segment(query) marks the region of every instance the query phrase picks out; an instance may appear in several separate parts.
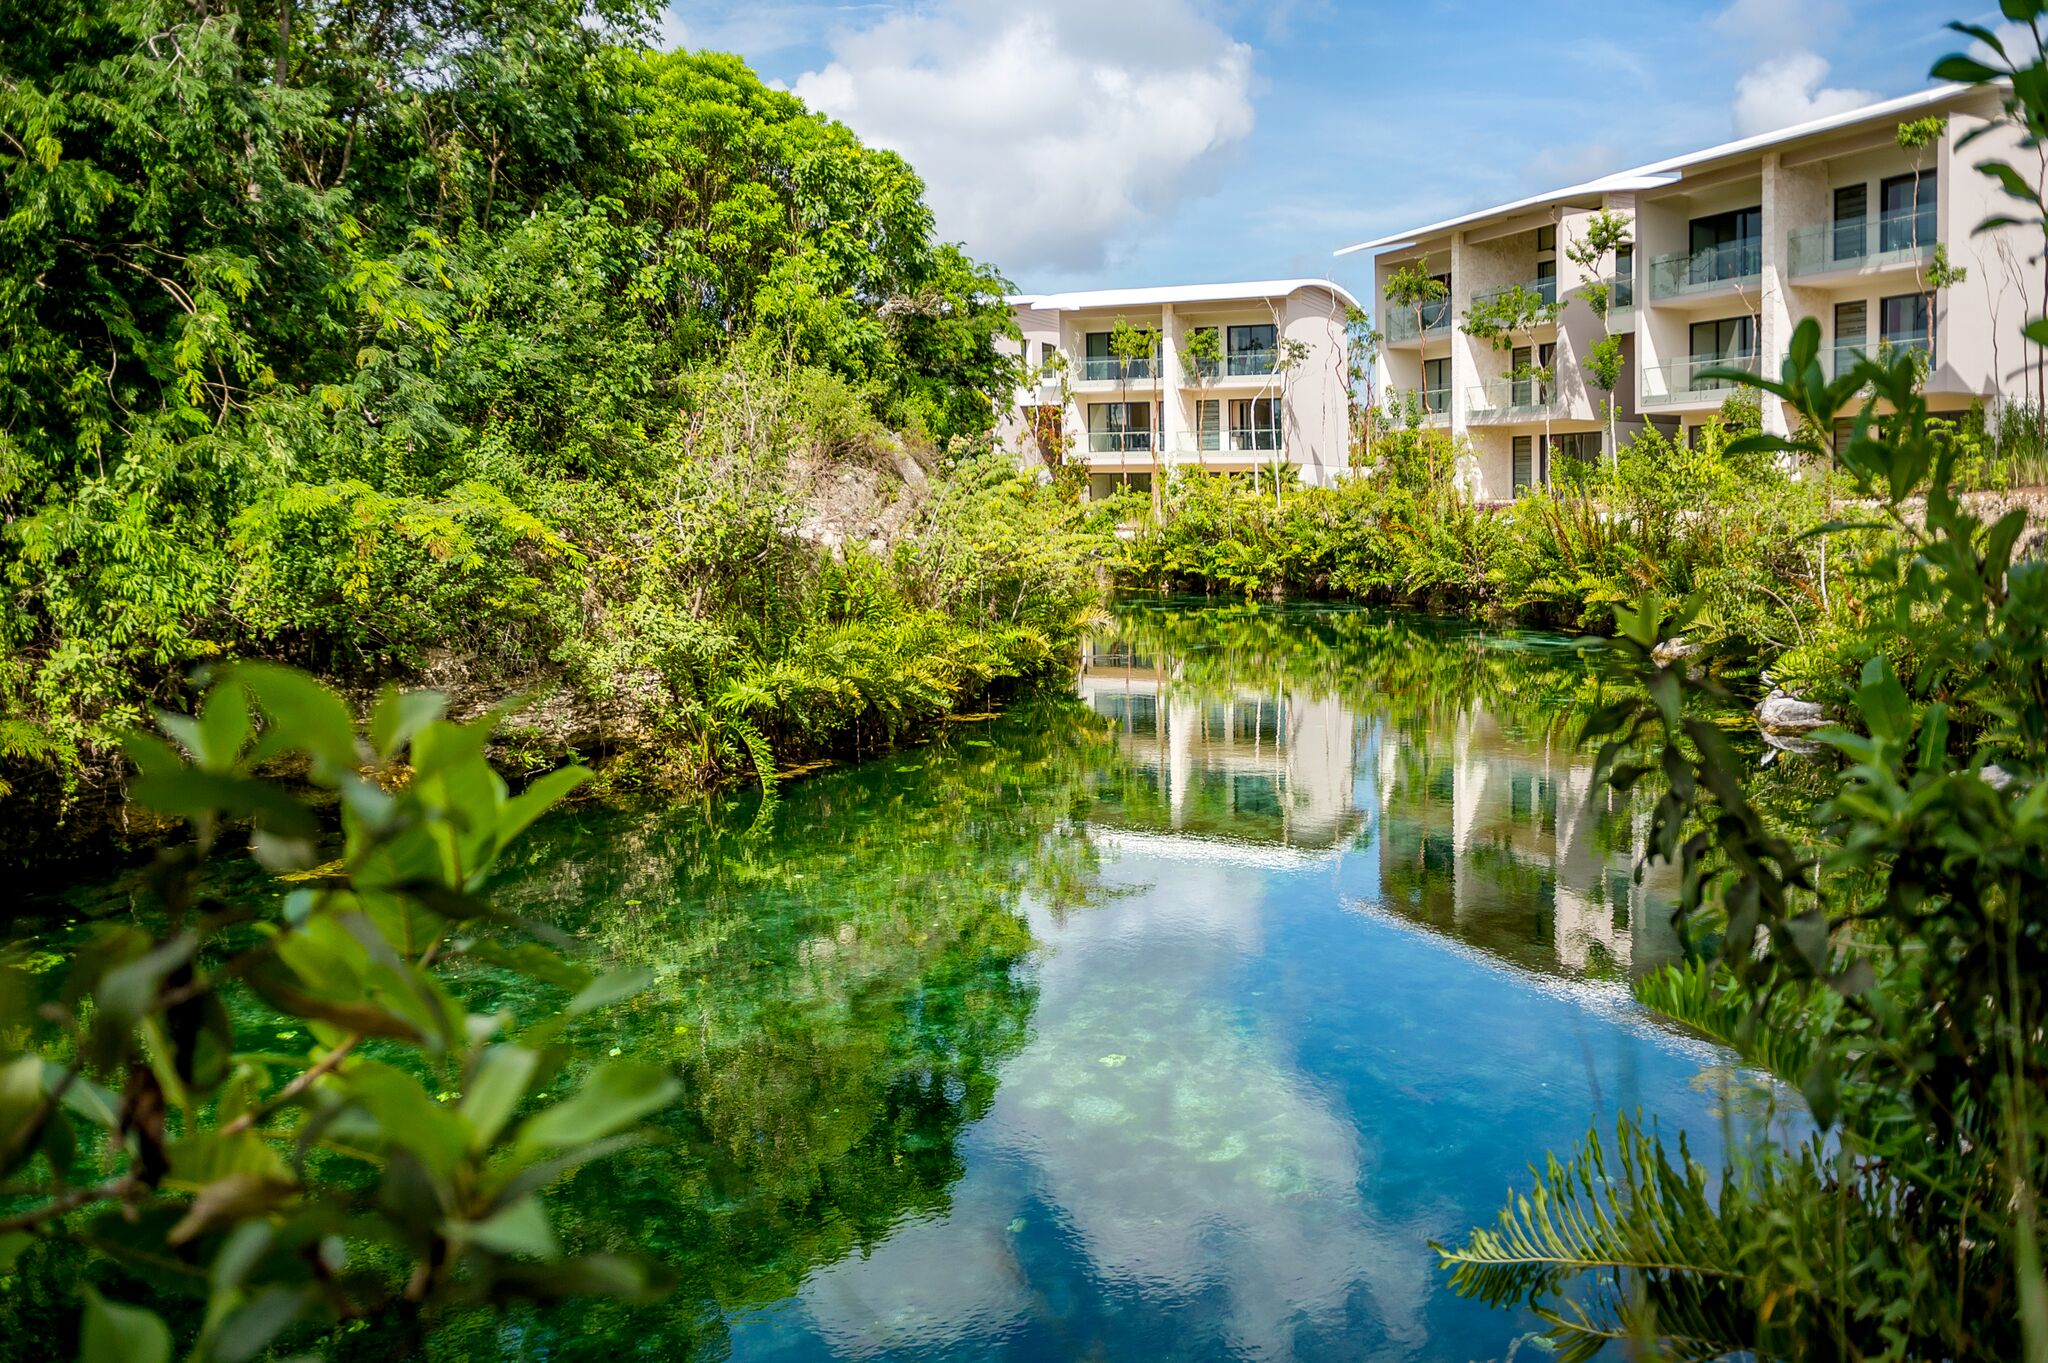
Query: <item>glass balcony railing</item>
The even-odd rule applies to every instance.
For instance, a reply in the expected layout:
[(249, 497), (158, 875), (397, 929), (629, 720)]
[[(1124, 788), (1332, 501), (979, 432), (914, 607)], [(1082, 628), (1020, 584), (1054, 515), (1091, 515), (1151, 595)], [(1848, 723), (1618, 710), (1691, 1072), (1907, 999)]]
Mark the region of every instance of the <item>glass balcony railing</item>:
[(1273, 428), (1241, 428), (1225, 432), (1226, 449), (1233, 451), (1278, 451), (1283, 447), (1280, 430)]
[(1152, 448), (1152, 433), (1148, 431), (1120, 432), (1091, 431), (1089, 435), (1089, 449), (1091, 453), (1110, 453), (1149, 452)]
[(1860, 269), (1907, 263), (1930, 256), (1937, 241), (1935, 216), (1929, 208), (1916, 212), (1898, 212), (1874, 218), (1860, 217), (1792, 231), (1788, 236), (1788, 272), (1795, 276), (1841, 269)]
[(1157, 365), (1154, 359), (1135, 359), (1126, 363), (1114, 357), (1086, 356), (1080, 362), (1080, 378), (1085, 381), (1123, 381), (1127, 376), (1131, 381), (1150, 380), (1156, 377)]
[(1736, 369), (1751, 373), (1758, 373), (1759, 361), (1755, 354), (1726, 356), (1716, 355), (1691, 356), (1644, 368), (1641, 372), (1639, 406), (1650, 406), (1706, 399), (1717, 399), (1738, 386), (1731, 380), (1705, 377), (1710, 371)]
[(1654, 299), (1671, 298), (1723, 288), (1755, 280), (1761, 273), (1761, 243), (1756, 241), (1737, 241), (1690, 252), (1669, 254), (1653, 258), (1650, 263), (1650, 296)]
[(1228, 376), (1255, 376), (1272, 374), (1275, 370), (1277, 351), (1270, 349), (1229, 352), (1225, 358), (1225, 371)]
[(1434, 336), (1449, 333), (1453, 316), (1450, 301), (1446, 298), (1423, 306), (1421, 310), (1421, 329), (1418, 333), (1416, 309), (1402, 308), (1391, 304), (1387, 305), (1386, 338), (1393, 342), (1416, 340), (1419, 335)]
[(1931, 358), (1930, 338), (1923, 332), (1902, 333), (1880, 339), (1874, 354), (1865, 343), (1839, 344), (1830, 351), (1824, 351), (1819, 357), (1825, 377), (1831, 380), (1850, 370), (1867, 355), (1883, 364), (1891, 364), (1902, 354), (1914, 354)]
[(1525, 416), (1540, 415), (1551, 407), (1552, 395), (1549, 385), (1532, 379), (1500, 378), (1468, 389), (1468, 418), (1480, 421), (1513, 419)]
[(1556, 302), (1556, 276), (1528, 280), (1520, 284), (1475, 292), (1470, 300), (1473, 306), (1481, 306), (1506, 295), (1518, 286), (1534, 294), (1547, 306)]
[(1635, 307), (1634, 284), (1633, 274), (1625, 276), (1608, 276), (1606, 281), (1611, 287), (1609, 316), (1614, 316), (1632, 311)]

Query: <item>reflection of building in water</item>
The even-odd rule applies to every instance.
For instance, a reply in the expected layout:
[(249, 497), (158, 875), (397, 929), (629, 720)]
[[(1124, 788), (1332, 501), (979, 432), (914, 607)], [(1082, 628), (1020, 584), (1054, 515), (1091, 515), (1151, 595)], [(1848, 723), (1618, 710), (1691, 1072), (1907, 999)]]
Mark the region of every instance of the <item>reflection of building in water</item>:
[(1084, 645), (1080, 695), (1095, 712), (1114, 723), (1128, 770), (1107, 775), (1095, 790), (1105, 823), (1122, 827), (1187, 833), (1307, 848), (1330, 848), (1348, 839), (1365, 821), (1354, 799), (1355, 717), (1336, 697), (1303, 695), (1278, 684), (1270, 688), (1242, 686), (1204, 694), (1173, 685), (1178, 669), (1172, 659), (1139, 653), (1122, 643), (1102, 641)]
[(1376, 760), (1381, 811), (1381, 888), (1390, 907), (1455, 929), (1459, 936), (1513, 955), (1507, 943), (1530, 941), (1530, 914), (1549, 915), (1549, 945), (1556, 963), (1576, 972), (1604, 965), (1645, 969), (1677, 955), (1669, 914), (1676, 875), (1661, 865), (1637, 884), (1634, 871), (1647, 845), (1648, 815), (1629, 811), (1623, 798), (1595, 781), (1592, 757), (1566, 737), (1522, 737), (1476, 706), (1428, 728), (1374, 726), (1366, 741)]

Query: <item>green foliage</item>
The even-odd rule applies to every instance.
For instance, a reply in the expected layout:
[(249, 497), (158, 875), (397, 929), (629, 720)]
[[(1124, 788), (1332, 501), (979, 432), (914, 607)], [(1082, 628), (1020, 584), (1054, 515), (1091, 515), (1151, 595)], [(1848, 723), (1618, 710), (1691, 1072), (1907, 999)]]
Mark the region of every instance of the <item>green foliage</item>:
[[(1866, 655), (1839, 725), (1816, 736), (1840, 756), (1814, 826), (1787, 826), (1769, 814), (1724, 736), (1695, 702), (1712, 681), (1658, 649), (1692, 628), (1703, 604), (1698, 593), (1674, 608), (1654, 589), (1618, 611), (1615, 652), (1642, 688), (1599, 709), (1586, 726), (1610, 786), (1627, 792), (1654, 774), (1663, 787), (1651, 825), (1652, 855), (1681, 869), (1680, 925), (1696, 960), (1647, 984), (1645, 1001), (1719, 1038), (1799, 1091), (1825, 1138), (1788, 1151), (1765, 1145), (1711, 1177), (1624, 1121), (1610, 1163), (1597, 1139), (1462, 1248), (1439, 1250), (1459, 1290), (1495, 1302), (1532, 1302), (1565, 1356), (1587, 1357), (1609, 1338), (1629, 1338), (1657, 1358), (2048, 1358), (2048, 1297), (2040, 1193), (2048, 1169), (2048, 933), (2048, 567), (2015, 551), (2028, 525), (2023, 509), (1980, 518), (1958, 494), (1958, 468), (1976, 453), (1965, 432), (1929, 416), (1912, 355), (1872, 357), (1830, 380), (1821, 367), (1819, 326), (1799, 325), (1779, 377), (1723, 375), (1785, 403), (1799, 418), (1794, 439), (1749, 434), (1730, 450), (1836, 464), (1858, 511), (1820, 533), (1847, 542)], [(2048, 61), (2039, 48), (2022, 64), (1987, 30), (1957, 25), (2005, 65), (1950, 56), (1936, 74), (1979, 82), (2010, 78), (2008, 109), (2033, 147), (2048, 130)], [(2015, 0), (2006, 16), (2038, 25), (2048, 12), (2038, 0)], [(1995, 163), (1984, 168), (2032, 206), (2037, 192)], [(1921, 147), (1940, 134), (1940, 126), (1901, 129), (1901, 145)]]
[[(775, 655), (804, 614), (775, 604), (820, 580), (825, 554), (797, 534), (813, 468), (859, 455), (890, 479), (884, 426), (954, 458), (983, 447), (1017, 374), (994, 341), (1014, 330), (1000, 277), (937, 240), (915, 172), (722, 55), (642, 51), (642, 0), (455, 2), (426, 13), (296, 7), (194, 11), (153, 0), (61, 1), (0, 17), (9, 74), (0, 94), (0, 569), (11, 604), (0, 624), (8, 772), (62, 763), (65, 788), (117, 799), (116, 733), (158, 704), (189, 699), (192, 668), (213, 658), (288, 658), (360, 685), (451, 659), (479, 689), (565, 684), (582, 706), (615, 704), (621, 690), (601, 662), (658, 658), (700, 707), (719, 692), (708, 676)], [(744, 476), (771, 490), (726, 525), (678, 506)], [(723, 735), (708, 769), (736, 757)], [(742, 471), (735, 442), (762, 456)]]
[[(0, 963), (0, 1170), (8, 1179), (0, 1231), (9, 1259), (65, 1242), (97, 1252), (133, 1281), (173, 1285), (204, 1300), (189, 1358), (247, 1360), (325, 1323), (372, 1320), (415, 1348), (427, 1321), (450, 1307), (587, 1292), (643, 1297), (660, 1285), (654, 1269), (619, 1255), (563, 1253), (540, 1194), (578, 1167), (633, 1145), (639, 1120), (674, 1101), (681, 1086), (659, 1065), (576, 1062), (573, 1029), (647, 986), (644, 970), (598, 976), (541, 944), (480, 892), (494, 864), (525, 828), (583, 780), (577, 767), (551, 772), (515, 796), (484, 759), (491, 716), (462, 726), (443, 720), (441, 696), (387, 688), (360, 730), (342, 699), (304, 674), (266, 663), (225, 668), (196, 715), (160, 714), (164, 739), (128, 734), (138, 801), (188, 822), (193, 841), (162, 854), (151, 875), (154, 910), (100, 927), (59, 970), (40, 969), (18, 951)], [(172, 1334), (152, 1310), (111, 1300), (87, 1285), (80, 1356), (88, 1360), (168, 1358)], [(267, 911), (222, 903), (207, 892), (201, 871), (231, 821), (251, 827), (250, 852), (276, 880)], [(524, 1013), (466, 1003), (483, 969), (527, 978), (547, 1002)], [(300, 790), (263, 774), (286, 761), (340, 808), (340, 850), (328, 860), (322, 816)]]

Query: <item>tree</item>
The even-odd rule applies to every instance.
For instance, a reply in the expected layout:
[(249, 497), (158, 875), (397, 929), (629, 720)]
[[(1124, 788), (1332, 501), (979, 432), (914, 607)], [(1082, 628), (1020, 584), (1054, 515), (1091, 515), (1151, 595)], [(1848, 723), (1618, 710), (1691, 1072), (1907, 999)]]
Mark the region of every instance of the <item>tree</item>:
[(1445, 284), (1430, 274), (1428, 257), (1424, 256), (1399, 268), (1390, 276), (1386, 286), (1386, 296), (1390, 304), (1411, 311), (1415, 321), (1419, 348), (1421, 410), (1425, 418), (1430, 414), (1427, 379), (1427, 333), (1425, 314), (1433, 304), (1440, 304), (1447, 299), (1449, 291)]
[(1531, 351), (1532, 363), (1512, 367), (1506, 377), (1510, 383), (1534, 383), (1543, 401), (1544, 440), (1547, 448), (1550, 442), (1551, 406), (1549, 390), (1555, 379), (1555, 362), (1546, 365), (1536, 362), (1538, 354), (1535, 334), (1541, 327), (1554, 325), (1564, 305), (1558, 300), (1546, 302), (1539, 293), (1519, 283), (1493, 294), (1475, 300), (1464, 316), (1466, 334), (1484, 339), (1497, 351), (1511, 353), (1520, 341)]
[[(1127, 463), (1122, 456), (1126, 452), (1129, 438), (1130, 382), (1139, 366), (1145, 366), (1145, 377), (1156, 380), (1155, 368), (1159, 352), (1160, 334), (1156, 328), (1135, 326), (1120, 316), (1113, 325), (1109, 341), (1110, 351), (1116, 362), (1124, 426), (1120, 437), (1119, 466), (1126, 487), (1128, 483)], [(1148, 427), (1146, 444), (1152, 475), (1152, 504), (1156, 514), (1160, 504), (1159, 469), (1157, 445), (1159, 432)]]
[(1198, 414), (1196, 440), (1198, 462), (1206, 468), (1199, 427), (1200, 404), (1205, 400), (1211, 381), (1219, 373), (1223, 360), (1222, 332), (1214, 325), (1188, 329), (1183, 339), (1180, 358), (1184, 379), (1196, 389)]
[(1629, 244), (1633, 221), (1627, 216), (1604, 208), (1584, 222), (1583, 234), (1570, 239), (1565, 254), (1588, 278), (1579, 293), (1600, 323), (1602, 335), (1579, 364), (1603, 392), (1610, 462), (1619, 462), (1614, 394), (1623, 370), (1623, 349), (1620, 340), (1613, 335), (1609, 316), (1615, 303), (1616, 284), (1609, 271), (1609, 262), (1620, 247)]
[(1351, 442), (1361, 450), (1364, 460), (1369, 464), (1372, 458), (1372, 444), (1379, 413), (1376, 389), (1376, 367), (1383, 334), (1373, 326), (1371, 316), (1357, 307), (1349, 307), (1345, 317), (1345, 347), (1343, 356)]
[(1936, 312), (1939, 292), (1967, 280), (1967, 269), (1951, 264), (1946, 243), (1934, 242), (1931, 261), (1924, 268), (1920, 262), (1920, 203), (1925, 152), (1928, 147), (1938, 145), (1946, 130), (1946, 119), (1936, 114), (1900, 123), (1896, 132), (1897, 146), (1913, 153), (1914, 212), (1912, 246), (1914, 254), (1916, 280), (1920, 286), (1927, 326), (1926, 361), (1930, 367), (1935, 360)]
[(1273, 475), (1275, 506), (1281, 503), (1281, 466), (1287, 418), (1291, 396), (1291, 378), (1311, 354), (1311, 347), (1301, 339), (1282, 335), (1277, 339), (1273, 375), (1278, 379), (1280, 390), (1277, 429), (1273, 450)]
[[(591, 1063), (576, 1056), (577, 1021), (629, 1000), (653, 980), (641, 968), (599, 976), (547, 946), (480, 893), (490, 870), (519, 834), (588, 775), (575, 766), (548, 773), (514, 796), (483, 758), (496, 713), (462, 726), (443, 720), (439, 695), (387, 689), (360, 730), (341, 699), (300, 672), (250, 663), (225, 669), (195, 716), (163, 715), (163, 738), (128, 734), (139, 802), (186, 821), (193, 839), (162, 854), (150, 878), (161, 914), (107, 922), (57, 973), (32, 973), (17, 955), (0, 966), (0, 1162), (10, 1194), (0, 1221), (0, 1261), (61, 1241), (88, 1247), (145, 1277), (171, 1266), (207, 1299), (194, 1360), (257, 1357), (302, 1323), (372, 1322), (412, 1357), (433, 1314), (448, 1306), (595, 1293), (645, 1298), (659, 1291), (659, 1272), (627, 1256), (563, 1254), (540, 1194), (575, 1169), (637, 1142), (636, 1126), (682, 1091), (666, 1067), (630, 1059)], [(85, 1358), (168, 1363), (172, 1335), (154, 1312), (85, 1292)], [(231, 825), (251, 826), (249, 846), (276, 893), (223, 905), (200, 874)], [(283, 758), (340, 809), (341, 855), (322, 850), (323, 819), (299, 786), (264, 776)], [(468, 1006), (483, 968), (522, 978), (527, 1006)], [(251, 1045), (235, 1011), (269, 1018)]]

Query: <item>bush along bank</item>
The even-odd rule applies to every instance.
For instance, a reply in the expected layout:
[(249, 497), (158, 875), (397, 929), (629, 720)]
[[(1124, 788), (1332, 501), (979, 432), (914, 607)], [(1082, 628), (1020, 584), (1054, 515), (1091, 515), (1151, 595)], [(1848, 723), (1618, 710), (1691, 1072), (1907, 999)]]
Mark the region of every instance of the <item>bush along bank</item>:
[[(1234, 477), (1191, 475), (1174, 480), (1158, 516), (1142, 518), (1115, 558), (1116, 579), (1125, 587), (1244, 597), (1332, 599), (1509, 620), (1543, 627), (1608, 632), (1616, 610), (1653, 589), (1667, 599), (1699, 601), (1686, 643), (1738, 674), (1767, 670), (1773, 682), (1819, 703), (1845, 701), (1864, 662), (1881, 652), (1901, 668), (1912, 665), (1912, 631), (1882, 628), (1891, 600), (1873, 586), (1867, 565), (1896, 548), (1897, 533), (1883, 526), (1819, 536), (1821, 526), (1870, 520), (1841, 472), (1818, 461), (1741, 450), (1755, 407), (1734, 406), (1685, 442), (1648, 428), (1623, 445), (1612, 463), (1553, 467), (1553, 483), (1497, 508), (1477, 505), (1457, 487), (1454, 472), (1465, 450), (1447, 434), (1414, 428), (1379, 432), (1372, 466), (1333, 486), (1254, 490)], [(1986, 454), (1982, 423), (1933, 421), (1929, 428), (1980, 486), (2003, 478)], [(1998, 503), (2017, 495), (1986, 489), (1974, 495)]]

